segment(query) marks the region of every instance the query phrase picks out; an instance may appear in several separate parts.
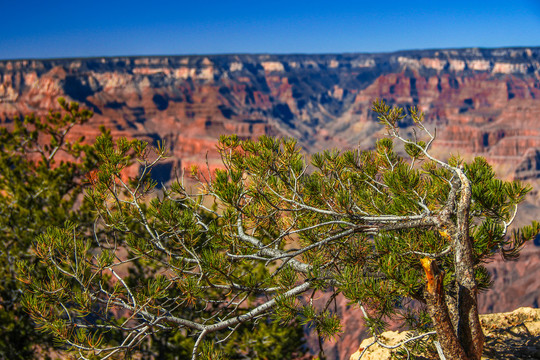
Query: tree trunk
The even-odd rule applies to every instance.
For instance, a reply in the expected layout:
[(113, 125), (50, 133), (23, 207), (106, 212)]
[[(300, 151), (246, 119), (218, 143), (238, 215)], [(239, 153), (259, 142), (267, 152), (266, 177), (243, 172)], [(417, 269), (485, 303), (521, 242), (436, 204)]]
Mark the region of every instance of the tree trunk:
[(421, 260), (427, 279), (426, 302), (436, 330), (438, 335), (440, 344), (447, 359), (474, 360), (480, 360), (484, 343), (484, 337), (479, 318), (477, 302), (477, 286), (474, 274), (474, 265), (472, 245), (469, 235), (469, 213), (471, 198), (471, 186), (470, 182), (461, 169), (455, 169), (457, 175), (452, 186), (459, 189), (459, 198), (456, 210), (456, 223), (454, 224), (447, 219), (447, 230), (451, 237), (454, 252), (456, 283), (456, 299), (452, 299), (447, 303), (442, 282), (444, 277), (437, 266), (435, 260), (425, 258)]
[(457, 288), (458, 293), (457, 295), (459, 319), (457, 334), (459, 340), (469, 358), (473, 360), (479, 360), (483, 351), (484, 337), (479, 318), (477, 300), (477, 286), (474, 274), (474, 266), (472, 245), (469, 235), (469, 215), (471, 196), (471, 185), (469, 180), (459, 168), (457, 172), (461, 184), (457, 212), (457, 226), (454, 235), (454, 251)]
[(424, 258), (421, 262), (427, 278), (426, 300), (429, 313), (433, 321), (443, 353), (448, 360), (468, 360), (467, 355), (461, 345), (449, 315), (449, 312), (445, 300), (443, 284), (444, 273), (441, 273), (434, 259)]

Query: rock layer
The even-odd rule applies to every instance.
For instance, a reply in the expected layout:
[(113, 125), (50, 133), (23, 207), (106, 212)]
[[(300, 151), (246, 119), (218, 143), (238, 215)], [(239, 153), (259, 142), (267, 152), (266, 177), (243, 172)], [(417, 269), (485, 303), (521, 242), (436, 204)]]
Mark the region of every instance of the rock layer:
[[(514, 165), (507, 171), (521, 178), (537, 178), (540, 174), (534, 165), (534, 150), (540, 148), (540, 129), (536, 124), (540, 111), (540, 48), (509, 48), (411, 51), (384, 54), (306, 55), (243, 55), (152, 57), (130, 57), (44, 60), (0, 60), (0, 121), (8, 122), (15, 116), (32, 112), (43, 113), (56, 106), (56, 98), (62, 96), (81, 102), (95, 111), (94, 121), (78, 132), (93, 136), (101, 124), (113, 129), (113, 133), (153, 139), (166, 138), (174, 156), (186, 163), (201, 162), (201, 155), (210, 150), (210, 162), (215, 161), (217, 155), (213, 149), (218, 135), (236, 133), (243, 137), (254, 137), (264, 134), (296, 137), (308, 152), (334, 147), (372, 147), (374, 134), (381, 129), (370, 109), (371, 101), (382, 97), (392, 104), (417, 107), (426, 112), (427, 123), (437, 128), (440, 135), (438, 147), (466, 154), (482, 154), (493, 162)], [(402, 123), (405, 128), (412, 124)]]

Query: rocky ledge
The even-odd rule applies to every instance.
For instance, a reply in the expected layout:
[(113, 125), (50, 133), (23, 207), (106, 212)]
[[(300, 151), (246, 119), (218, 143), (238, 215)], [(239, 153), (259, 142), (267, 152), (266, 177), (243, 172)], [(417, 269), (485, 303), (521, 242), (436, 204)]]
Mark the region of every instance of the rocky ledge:
[[(523, 307), (511, 312), (493, 314), (481, 315), (480, 318), (486, 339), (482, 360), (498, 360), (502, 359), (515, 360), (540, 359), (540, 309), (536, 309)], [(390, 359), (392, 350), (387, 349), (379, 345), (372, 345), (364, 354), (361, 359), (364, 360), (381, 360)], [(381, 341), (387, 345), (394, 345), (399, 343), (406, 339), (410, 333), (406, 332), (387, 331), (380, 335)], [(373, 337), (365, 340), (361, 343), (359, 350), (350, 357), (350, 360), (359, 360), (361, 354), (365, 347), (373, 342)], [(423, 355), (421, 359), (438, 359), (438, 357)]]

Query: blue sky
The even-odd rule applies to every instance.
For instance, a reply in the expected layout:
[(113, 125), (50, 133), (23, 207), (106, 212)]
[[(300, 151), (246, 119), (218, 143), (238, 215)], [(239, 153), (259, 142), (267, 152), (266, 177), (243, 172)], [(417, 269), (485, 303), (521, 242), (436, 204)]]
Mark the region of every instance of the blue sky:
[(384, 52), (408, 49), (525, 46), (540, 46), (540, 0), (444, 1), (433, 0), (429, 1), (349, 1), (335, 0), (327, 1), (261, 0), (241, 1), (103, 1), (30, 1), (0, 0), (0, 59), (133, 55), (206, 54), (233, 53), (311, 53)]

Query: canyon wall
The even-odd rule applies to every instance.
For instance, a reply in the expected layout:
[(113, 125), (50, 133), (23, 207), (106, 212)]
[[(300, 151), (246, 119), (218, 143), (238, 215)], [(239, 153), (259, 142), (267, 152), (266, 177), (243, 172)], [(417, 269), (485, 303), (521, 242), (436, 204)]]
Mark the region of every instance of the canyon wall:
[(174, 156), (185, 164), (200, 161), (201, 155), (210, 150), (210, 160), (215, 160), (214, 144), (218, 135), (235, 132), (242, 137), (255, 137), (262, 134), (297, 137), (308, 152), (334, 147), (372, 147), (374, 137), (381, 129), (370, 109), (371, 101), (382, 97), (392, 104), (405, 106), (416, 105), (426, 113), (427, 123), (438, 129), (438, 146), (454, 152), (485, 155), (491, 162), (513, 165), (504, 170), (521, 178), (536, 178), (540, 173), (536, 149), (540, 147), (540, 128), (536, 124), (540, 111), (540, 48), (517, 48), (512, 49), (477, 49), (414, 51), (383, 54), (304, 55), (237, 55), (158, 57), (132, 57), (43, 60), (14, 60), (0, 61), (0, 121), (8, 121), (15, 116), (31, 112), (42, 113), (56, 106), (56, 98), (62, 96), (81, 102), (96, 113), (92, 122), (79, 132), (89, 135), (96, 134), (101, 123), (112, 129), (115, 134), (167, 140)]
[[(415, 105), (425, 112), (427, 127), (438, 130), (435, 152), (444, 157), (451, 153), (458, 153), (467, 158), (477, 155), (485, 156), (502, 177), (524, 179), (540, 189), (540, 48), (427, 50), (377, 54), (293, 55), (239, 55), (132, 57), (0, 61), (0, 123), (9, 125), (13, 118), (30, 113), (45, 114), (49, 109), (58, 107), (56, 100), (60, 95), (80, 103), (96, 112), (91, 122), (75, 129), (75, 136), (84, 135), (89, 139), (99, 134), (99, 124), (112, 129), (113, 135), (142, 138), (152, 142), (164, 138), (172, 156), (157, 174), (159, 181), (168, 181), (174, 168), (204, 163), (207, 155), (211, 169), (220, 165), (215, 146), (218, 135), (235, 133), (243, 137), (256, 137), (263, 134), (296, 137), (307, 153), (329, 148), (371, 148), (382, 129), (370, 108), (373, 100), (383, 98), (393, 105), (408, 106)], [(480, 298), (483, 312), (512, 310), (518, 306), (538, 306), (539, 298), (540, 247), (530, 244), (519, 262), (507, 263), (497, 260), (489, 265), (495, 280), (494, 289)], [(343, 305), (340, 310), (345, 318), (345, 339), (327, 348), (330, 358), (345, 358), (348, 351), (357, 348), (361, 341), (357, 313)], [(534, 191), (520, 214), (520, 222), (540, 218), (538, 192)], [(412, 124), (405, 121), (401, 126), (407, 132)]]

